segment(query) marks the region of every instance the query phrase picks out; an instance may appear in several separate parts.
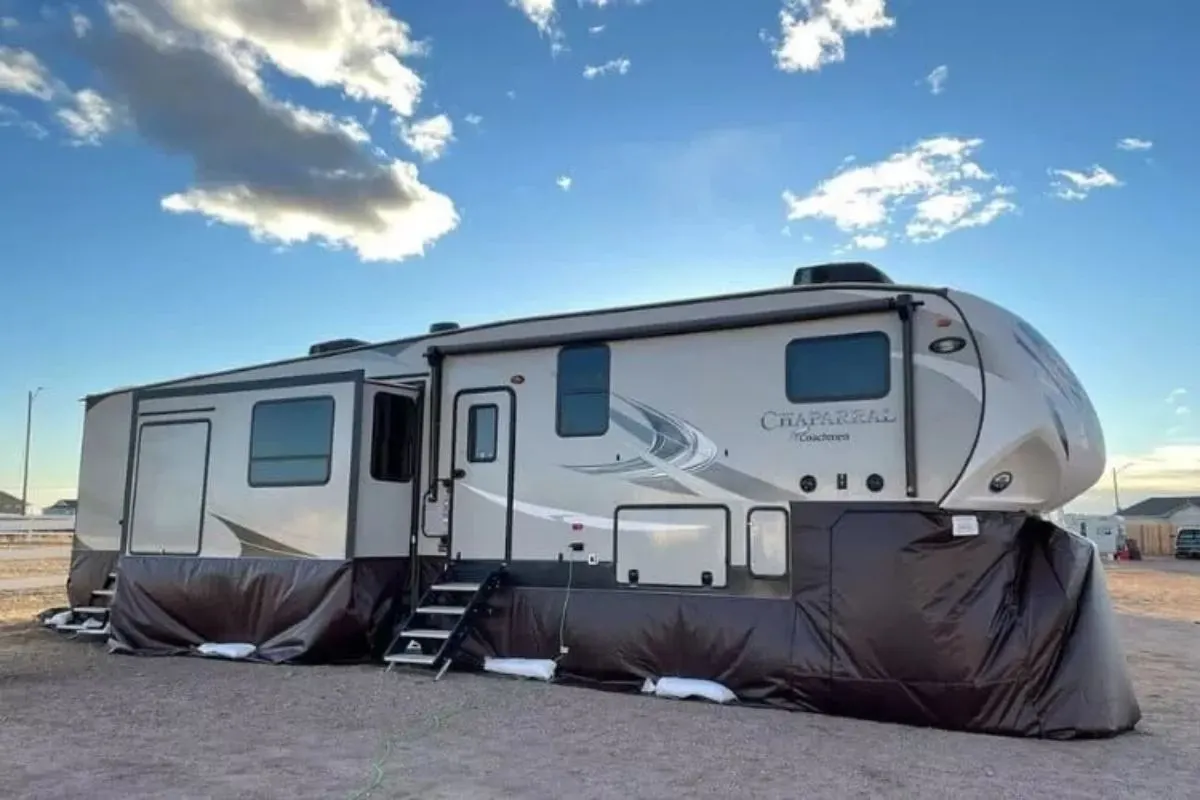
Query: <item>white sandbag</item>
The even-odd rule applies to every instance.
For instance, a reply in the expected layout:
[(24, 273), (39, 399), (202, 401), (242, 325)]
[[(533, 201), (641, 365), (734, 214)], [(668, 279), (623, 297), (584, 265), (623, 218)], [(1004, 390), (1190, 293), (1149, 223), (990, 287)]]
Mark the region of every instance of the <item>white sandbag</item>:
[(254, 653), (256, 649), (256, 645), (245, 643), (204, 643), (196, 648), (201, 655), (221, 657), (231, 659), (243, 659)]
[(729, 703), (737, 700), (736, 694), (720, 683), (708, 680), (674, 677), (663, 677), (655, 681), (648, 678), (644, 681), (642, 689), (643, 693), (651, 693), (657, 696), (672, 699), (685, 699), (693, 697), (707, 699), (717, 703)]
[(513, 676), (541, 679), (547, 681), (552, 680), (557, 665), (553, 660), (545, 659), (505, 658), (484, 658), (483, 670)]
[(62, 625), (68, 624), (71, 620), (73, 616), (73, 612), (69, 609), (57, 613), (51, 616), (45, 621), (44, 625), (48, 627), (56, 628)]

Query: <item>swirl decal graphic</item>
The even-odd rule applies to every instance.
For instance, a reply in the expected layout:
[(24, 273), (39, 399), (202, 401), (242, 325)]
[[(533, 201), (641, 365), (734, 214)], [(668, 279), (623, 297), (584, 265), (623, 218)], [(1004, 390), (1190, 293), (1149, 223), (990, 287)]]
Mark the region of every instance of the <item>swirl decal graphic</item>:
[(680, 417), (637, 400), (613, 393), (613, 399), (621, 404), (609, 411), (615, 425), (630, 434), (647, 448), (643, 454), (634, 458), (594, 464), (568, 464), (563, 467), (586, 475), (615, 477), (634, 484), (677, 494), (695, 496), (699, 493), (678, 480), (683, 476), (690, 476), (746, 499), (759, 502), (782, 502), (804, 499), (795, 493), (735, 469), (719, 461), (720, 449), (703, 431)]

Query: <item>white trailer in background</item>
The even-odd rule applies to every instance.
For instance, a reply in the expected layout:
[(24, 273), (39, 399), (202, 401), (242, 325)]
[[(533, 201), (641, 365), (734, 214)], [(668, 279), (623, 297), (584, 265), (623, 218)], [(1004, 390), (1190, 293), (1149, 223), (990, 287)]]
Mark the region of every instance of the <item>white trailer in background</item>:
[(1124, 519), (1120, 516), (1076, 513), (1062, 513), (1057, 516), (1056, 524), (1089, 540), (1095, 547), (1102, 557), (1111, 558), (1125, 542), (1126, 532)]

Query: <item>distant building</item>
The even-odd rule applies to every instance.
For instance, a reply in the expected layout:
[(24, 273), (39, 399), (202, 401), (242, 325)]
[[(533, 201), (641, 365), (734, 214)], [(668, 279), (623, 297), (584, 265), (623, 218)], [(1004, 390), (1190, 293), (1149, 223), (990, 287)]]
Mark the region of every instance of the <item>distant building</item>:
[(44, 515), (67, 516), (75, 515), (77, 512), (77, 499), (60, 499), (52, 505), (44, 508), (42, 512)]
[(20, 515), (24, 515), (24, 508), (21, 500), (5, 492), (0, 491), (0, 514)]
[(1121, 510), (1118, 514), (1131, 522), (1158, 522), (1171, 524), (1176, 527), (1200, 527), (1200, 495), (1193, 496), (1176, 496), (1150, 497)]

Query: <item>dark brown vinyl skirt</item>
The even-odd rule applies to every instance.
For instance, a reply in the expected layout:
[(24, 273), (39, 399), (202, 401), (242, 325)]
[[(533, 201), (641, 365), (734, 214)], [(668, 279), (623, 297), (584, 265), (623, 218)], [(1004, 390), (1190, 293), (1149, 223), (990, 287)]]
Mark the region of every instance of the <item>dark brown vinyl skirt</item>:
[[(560, 644), (569, 650), (559, 659), (558, 680), (617, 690), (638, 690), (645, 677), (673, 676), (716, 680), (735, 692), (743, 703), (948, 729), (1032, 737), (1071, 738), (1113, 735), (1134, 728), (1140, 716), (1099, 559), (1090, 543), (1034, 516), (999, 513), (978, 514), (979, 535), (954, 538), (948, 513), (905, 506), (855, 506), (809, 503), (792, 505), (790, 596), (734, 596), (721, 589), (682, 591), (575, 584), (568, 595), (560, 579), (530, 581), (519, 563), (510, 565), (511, 579), (465, 644), (469, 657), (559, 658)], [(258, 645), (257, 659), (273, 662), (340, 662), (379, 657), (407, 606), (410, 573), (406, 559), (323, 561), (304, 559), (211, 559), (125, 555), (113, 615), (114, 638), (122, 651), (145, 654), (183, 654), (206, 642), (248, 642)], [(71, 578), (83, 586), (85, 565), (77, 560)], [(422, 584), (436, 571), (434, 564), (422, 564)]]

